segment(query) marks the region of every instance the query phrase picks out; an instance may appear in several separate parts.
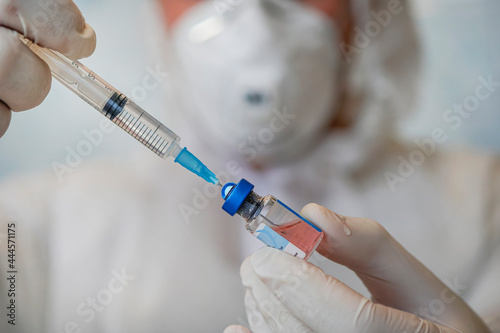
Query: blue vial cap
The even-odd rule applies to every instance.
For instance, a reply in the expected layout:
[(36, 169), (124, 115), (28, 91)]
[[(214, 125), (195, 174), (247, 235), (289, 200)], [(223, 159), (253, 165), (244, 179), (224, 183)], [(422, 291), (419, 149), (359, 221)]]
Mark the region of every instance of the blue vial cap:
[(225, 201), (222, 207), (222, 209), (232, 216), (234, 216), (245, 200), (252, 191), (254, 187), (251, 183), (242, 178), (238, 184), (228, 183), (222, 188), (221, 193), (222, 196)]

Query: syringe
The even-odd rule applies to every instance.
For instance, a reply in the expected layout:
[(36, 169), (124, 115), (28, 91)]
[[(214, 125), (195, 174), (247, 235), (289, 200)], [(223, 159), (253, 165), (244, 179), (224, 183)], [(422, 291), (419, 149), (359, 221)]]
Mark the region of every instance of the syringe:
[(173, 157), (174, 161), (209, 182), (215, 184), (219, 183), (217, 177), (197, 158), (185, 148), (180, 147), (180, 137), (149, 114), (128, 98), (78, 61), (73, 61), (54, 51), (40, 47), (24, 37), (20, 37), (23, 42), (36, 54), (48, 64), (54, 78), (60, 82), (101, 113), (149, 149), (162, 158)]

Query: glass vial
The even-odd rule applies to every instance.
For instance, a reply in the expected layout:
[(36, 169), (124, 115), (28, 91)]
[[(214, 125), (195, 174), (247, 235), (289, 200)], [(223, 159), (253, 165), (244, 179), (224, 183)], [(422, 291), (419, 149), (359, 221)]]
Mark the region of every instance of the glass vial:
[(228, 213), (233, 216), (237, 214), (245, 219), (247, 230), (267, 245), (281, 250), (299, 258), (306, 259), (314, 252), (324, 236), (322, 230), (298, 214), (272, 195), (267, 195), (262, 197), (252, 191), (254, 186), (243, 178), (238, 184), (230, 183), (226, 184), (222, 189), (222, 196), (225, 201), (222, 207)]

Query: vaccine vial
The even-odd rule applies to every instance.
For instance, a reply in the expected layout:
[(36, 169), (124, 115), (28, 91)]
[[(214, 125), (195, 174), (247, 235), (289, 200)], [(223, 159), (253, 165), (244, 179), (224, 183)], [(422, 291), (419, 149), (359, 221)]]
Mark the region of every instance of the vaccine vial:
[(272, 195), (260, 196), (253, 191), (254, 186), (243, 178), (238, 184), (230, 183), (224, 185), (221, 192), (222, 196), (225, 201), (222, 208), (233, 217), (236, 213), (245, 219), (247, 230), (267, 245), (279, 249), (292, 255), (307, 260), (316, 249), (322, 239), (324, 234), (322, 230), (309, 221), (298, 214)]

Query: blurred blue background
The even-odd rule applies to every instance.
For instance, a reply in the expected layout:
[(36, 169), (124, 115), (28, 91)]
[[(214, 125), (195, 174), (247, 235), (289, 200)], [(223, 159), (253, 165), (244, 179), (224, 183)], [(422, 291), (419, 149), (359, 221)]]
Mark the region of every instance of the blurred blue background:
[[(500, 40), (497, 35), (500, 30), (500, 0), (420, 0), (412, 2), (415, 7), (416, 19), (422, 39), (423, 65), (422, 84), (417, 112), (401, 125), (401, 133), (408, 138), (419, 136), (429, 137), (433, 128), (443, 126), (442, 114), (455, 103), (459, 103), (472, 94), (478, 83), (478, 76), (493, 76), (494, 81), (500, 81)], [(22, 173), (48, 169), (54, 161), (63, 162), (67, 153), (66, 146), (74, 147), (85, 138), (83, 131), (98, 128), (103, 117), (55, 81), (51, 92), (43, 104), (34, 110), (15, 114), (9, 130), (0, 141), (0, 178)], [(147, 50), (144, 23), (150, 13), (143, 9), (145, 1), (117, 0), (82, 0), (77, 2), (89, 23), (97, 30), (98, 44), (95, 54), (89, 59), (83, 60), (85, 64), (126, 94), (130, 94), (133, 87), (140, 85), (148, 67), (154, 68), (158, 63), (154, 61)], [(455, 131), (448, 133), (450, 137), (447, 144), (471, 145), (476, 147), (500, 152), (500, 89), (492, 97), (481, 103), (480, 108)], [(103, 142), (92, 150), (91, 157), (123, 155), (142, 147), (116, 128), (111, 134), (106, 134)], [(157, 108), (162, 102), (163, 89), (155, 89), (139, 104), (163, 122), (168, 113)]]

